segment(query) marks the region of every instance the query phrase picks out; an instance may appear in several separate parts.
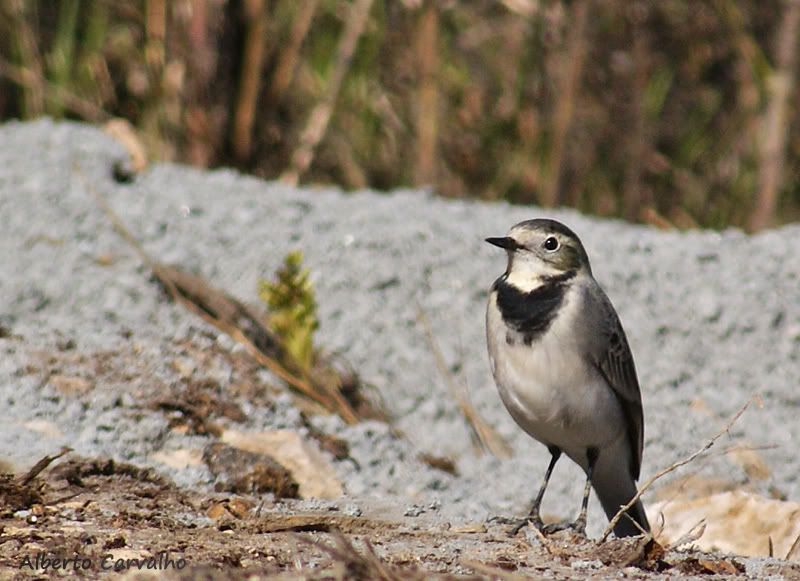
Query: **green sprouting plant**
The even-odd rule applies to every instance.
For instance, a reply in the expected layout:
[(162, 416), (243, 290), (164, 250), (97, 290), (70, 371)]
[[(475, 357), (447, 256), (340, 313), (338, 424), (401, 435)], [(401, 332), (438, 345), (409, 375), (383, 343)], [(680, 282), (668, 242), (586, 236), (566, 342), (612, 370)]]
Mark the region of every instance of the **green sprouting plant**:
[(274, 282), (259, 280), (259, 296), (269, 310), (267, 323), (281, 339), (287, 352), (303, 370), (309, 370), (314, 362), (313, 334), (318, 327), (317, 306), (309, 270), (303, 267), (303, 255), (301, 251), (291, 251), (286, 256), (283, 264), (276, 272)]

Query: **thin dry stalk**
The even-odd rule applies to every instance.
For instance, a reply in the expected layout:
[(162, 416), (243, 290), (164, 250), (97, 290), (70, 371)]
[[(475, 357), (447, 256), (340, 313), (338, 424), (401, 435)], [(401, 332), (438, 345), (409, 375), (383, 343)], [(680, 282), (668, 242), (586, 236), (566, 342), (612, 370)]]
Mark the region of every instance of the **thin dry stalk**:
[(423, 327), (428, 344), (433, 355), (438, 369), (444, 379), (450, 393), (457, 403), (459, 409), (464, 417), (473, 437), (480, 445), (480, 449), (487, 451), (496, 457), (507, 458), (511, 457), (511, 449), (502, 437), (488, 424), (482, 418), (470, 401), (465, 387), (459, 387), (448, 368), (443, 355), (434, 335), (428, 318), (424, 310), (418, 308), (418, 319)]
[(784, 14), (779, 24), (777, 36), (776, 68), (768, 80), (769, 101), (764, 119), (760, 158), (759, 186), (754, 210), (748, 224), (751, 231), (756, 231), (771, 225), (774, 221), (779, 189), (781, 185), (781, 175), (784, 163), (788, 130), (787, 120), (789, 99), (793, 89), (795, 77), (798, 32), (800, 28), (800, 0), (786, 0)]
[(436, 180), (437, 143), (438, 139), (438, 102), (439, 36), (439, 16), (437, 2), (433, 0), (426, 0), (419, 18), (419, 25), (416, 37), (416, 55), (418, 66), (418, 82), (416, 116), (416, 136), (417, 142), (414, 175), (414, 181), (417, 186), (421, 186), (434, 184)]
[(281, 175), (280, 180), (295, 186), (311, 165), (318, 145), (326, 133), (345, 75), (349, 69), (353, 54), (366, 25), (372, 5), (373, 0), (355, 0), (350, 9), (344, 30), (338, 46), (334, 67), (323, 98), (319, 104), (315, 106), (301, 135), (299, 144), (291, 158), (290, 167)]
[(267, 94), (267, 101), (272, 104), (280, 103), (283, 99), (285, 93), (293, 79), (301, 48), (311, 26), (319, 4), (319, 0), (308, 0), (299, 3), (298, 12), (293, 23), (287, 44), (279, 54), (278, 61), (271, 79)]
[(266, 50), (267, 13), (265, 0), (247, 0), (244, 4), (244, 10), (247, 24), (241, 73), (239, 83), (239, 88), (234, 116), (233, 139), (233, 151), (236, 158), (239, 162), (245, 162), (250, 156), (252, 149), (252, 139), (256, 108)]
[(644, 483), (630, 501), (619, 510), (609, 523), (598, 542), (601, 543), (605, 541), (621, 518), (627, 516), (627, 512), (655, 482), (664, 476), (693, 461), (712, 447), (724, 434), (728, 433), (731, 428), (757, 397), (753, 396), (745, 403), (720, 431), (715, 434), (705, 445), (689, 456), (672, 464), (658, 472)]
[(577, 0), (574, 5), (568, 28), (567, 50), (563, 56), (562, 74), (559, 79), (556, 97), (557, 101), (553, 125), (553, 141), (540, 199), (541, 206), (554, 207), (559, 201), (558, 196), (565, 151), (565, 146), (571, 125), (578, 94), (587, 45), (586, 36), (586, 27), (590, 0)]

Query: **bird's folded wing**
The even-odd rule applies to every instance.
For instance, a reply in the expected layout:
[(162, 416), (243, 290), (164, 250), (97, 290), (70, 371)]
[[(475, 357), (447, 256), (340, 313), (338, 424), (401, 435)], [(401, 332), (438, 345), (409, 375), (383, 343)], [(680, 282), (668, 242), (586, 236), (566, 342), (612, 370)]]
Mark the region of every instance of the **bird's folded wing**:
[(608, 302), (607, 318), (605, 328), (607, 335), (606, 347), (597, 354), (596, 366), (620, 400), (627, 422), (627, 429), (633, 455), (631, 469), (634, 480), (639, 478), (643, 448), (643, 415), (641, 395), (633, 357), (623, 329), (616, 313)]

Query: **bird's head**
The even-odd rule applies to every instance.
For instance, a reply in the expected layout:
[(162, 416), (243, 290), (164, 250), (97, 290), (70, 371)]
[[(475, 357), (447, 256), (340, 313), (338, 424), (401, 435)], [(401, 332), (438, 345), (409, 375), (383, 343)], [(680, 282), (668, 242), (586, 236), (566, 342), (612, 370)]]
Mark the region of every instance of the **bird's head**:
[(550, 278), (557, 277), (570, 273), (574, 274), (585, 273), (591, 275), (591, 269), (588, 257), (578, 236), (570, 229), (561, 223), (551, 219), (534, 219), (521, 222), (513, 226), (505, 237), (487, 238), (487, 242), (506, 250), (508, 257), (506, 280), (521, 290), (528, 291), (537, 287)]

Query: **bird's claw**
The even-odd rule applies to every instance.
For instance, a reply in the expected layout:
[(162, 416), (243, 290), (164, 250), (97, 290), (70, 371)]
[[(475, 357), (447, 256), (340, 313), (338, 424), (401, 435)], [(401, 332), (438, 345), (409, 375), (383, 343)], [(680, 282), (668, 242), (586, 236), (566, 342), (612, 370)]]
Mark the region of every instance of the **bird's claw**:
[(539, 529), (543, 535), (547, 535), (566, 530), (570, 530), (579, 535), (584, 536), (586, 535), (586, 524), (585, 520), (578, 520), (571, 522), (552, 523), (544, 526)]
[(516, 519), (512, 520), (507, 524), (513, 524), (512, 528), (509, 531), (509, 536), (516, 536), (519, 532), (521, 530), (530, 524), (534, 526), (538, 530), (542, 531), (545, 526), (541, 519), (537, 516), (529, 516), (522, 519)]
[(532, 525), (545, 536), (566, 530), (570, 530), (579, 535), (586, 536), (586, 521), (581, 519), (571, 522), (550, 523), (545, 525), (541, 519), (533, 516), (530, 516), (522, 519), (513, 519), (503, 518), (502, 520), (496, 519), (504, 524), (514, 524), (509, 531), (509, 536), (515, 536), (530, 523)]

